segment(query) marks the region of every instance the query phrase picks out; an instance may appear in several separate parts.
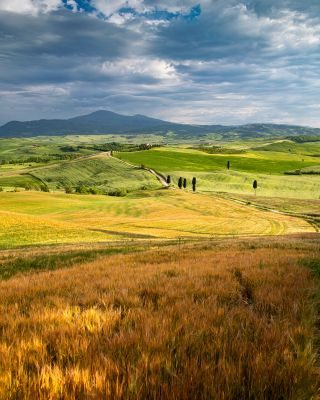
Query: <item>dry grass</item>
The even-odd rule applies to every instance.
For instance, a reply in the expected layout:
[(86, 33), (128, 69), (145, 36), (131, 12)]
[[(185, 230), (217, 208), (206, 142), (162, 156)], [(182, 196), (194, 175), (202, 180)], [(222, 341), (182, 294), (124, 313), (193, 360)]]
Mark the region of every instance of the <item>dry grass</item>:
[(315, 283), (309, 270), (301, 266), (301, 259), (316, 259), (320, 244), (311, 235), (308, 240), (249, 241), (220, 243), (217, 247), (207, 244), (155, 249), (141, 253), (109, 256), (93, 262), (62, 270), (27, 275), (0, 283), (0, 399), (238, 399), (317, 399), (319, 373), (314, 346), (316, 310), (314, 303)]

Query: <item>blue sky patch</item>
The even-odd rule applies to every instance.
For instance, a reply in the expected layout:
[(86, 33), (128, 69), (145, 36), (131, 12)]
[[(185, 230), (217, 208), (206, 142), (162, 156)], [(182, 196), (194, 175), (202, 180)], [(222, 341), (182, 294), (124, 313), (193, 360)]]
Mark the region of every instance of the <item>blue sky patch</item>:
[(199, 3), (198, 5), (192, 7), (189, 13), (185, 14), (181, 12), (172, 12), (165, 10), (153, 10), (142, 13), (140, 13), (135, 9), (131, 7), (124, 7), (119, 10), (119, 14), (122, 15), (129, 14), (136, 17), (142, 17), (150, 20), (169, 21), (179, 18), (189, 20), (193, 20), (201, 15), (201, 7)]
[[(98, 11), (96, 9), (96, 8), (91, 5), (91, 1), (89, 0), (75, 0), (76, 4), (77, 2), (77, 7), (78, 11), (84, 11), (90, 13)], [(73, 8), (68, 3), (67, 5), (67, 0), (62, 0), (66, 9), (72, 10)]]

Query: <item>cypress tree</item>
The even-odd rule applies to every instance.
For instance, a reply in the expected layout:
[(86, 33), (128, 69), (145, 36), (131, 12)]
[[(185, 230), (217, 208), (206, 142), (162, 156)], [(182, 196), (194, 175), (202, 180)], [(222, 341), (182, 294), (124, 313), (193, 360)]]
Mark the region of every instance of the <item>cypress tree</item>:
[(178, 181), (178, 186), (181, 190), (182, 188), (183, 183), (183, 179), (181, 176)]
[(194, 176), (192, 180), (192, 184), (193, 192), (197, 191), (196, 190), (196, 179)]
[(171, 182), (171, 177), (172, 176), (168, 175), (166, 180), (167, 184), (170, 184)]
[(183, 186), (186, 190), (187, 185), (187, 181), (185, 177), (183, 180)]
[(257, 180), (254, 180), (253, 183), (253, 188), (255, 192), (255, 196), (256, 194), (256, 190), (258, 186)]

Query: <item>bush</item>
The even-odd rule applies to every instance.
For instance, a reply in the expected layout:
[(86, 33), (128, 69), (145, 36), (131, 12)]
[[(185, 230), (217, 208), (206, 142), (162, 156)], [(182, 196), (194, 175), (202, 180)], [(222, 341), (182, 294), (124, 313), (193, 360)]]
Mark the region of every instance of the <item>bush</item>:
[(65, 186), (64, 189), (66, 194), (72, 194), (73, 192), (73, 188), (70, 186)]
[(89, 194), (90, 192), (90, 188), (87, 187), (83, 185), (80, 185), (76, 187), (75, 192), (79, 194)]
[(101, 189), (93, 187), (94, 188), (90, 188), (89, 191), (89, 193), (93, 195), (99, 195), (103, 194), (103, 191)]
[(47, 185), (43, 184), (41, 185), (40, 186), (40, 190), (44, 192), (50, 192), (50, 191)]
[(127, 190), (123, 189), (119, 189), (111, 191), (110, 191), (106, 194), (109, 196), (123, 197), (127, 195)]

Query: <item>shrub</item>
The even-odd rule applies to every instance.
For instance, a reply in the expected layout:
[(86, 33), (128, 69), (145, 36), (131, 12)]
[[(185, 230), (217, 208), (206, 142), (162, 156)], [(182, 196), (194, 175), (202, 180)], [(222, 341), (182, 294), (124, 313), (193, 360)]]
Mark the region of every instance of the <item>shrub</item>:
[(73, 192), (73, 188), (70, 186), (65, 186), (64, 189), (66, 194), (72, 194)]
[(83, 185), (80, 185), (76, 187), (75, 192), (79, 194), (89, 194), (90, 192), (90, 188), (87, 187)]
[(123, 189), (118, 189), (111, 191), (107, 192), (107, 194), (108, 196), (123, 197), (127, 195), (127, 190)]
[(103, 194), (102, 190), (98, 188), (94, 187), (89, 189), (89, 193), (93, 195), (98, 195)]
[(50, 191), (47, 185), (43, 184), (41, 185), (40, 186), (40, 190), (44, 192), (50, 192)]

